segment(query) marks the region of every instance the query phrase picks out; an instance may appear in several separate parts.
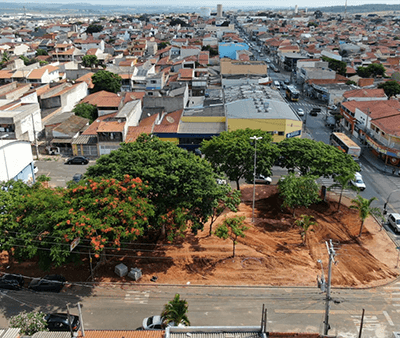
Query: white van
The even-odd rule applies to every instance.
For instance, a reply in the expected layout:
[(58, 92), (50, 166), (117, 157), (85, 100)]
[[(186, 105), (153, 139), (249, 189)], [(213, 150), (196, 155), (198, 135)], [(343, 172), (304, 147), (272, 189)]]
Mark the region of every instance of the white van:
[(280, 85), (279, 81), (274, 81), (273, 83), (276, 88), (279, 89), (280, 89)]

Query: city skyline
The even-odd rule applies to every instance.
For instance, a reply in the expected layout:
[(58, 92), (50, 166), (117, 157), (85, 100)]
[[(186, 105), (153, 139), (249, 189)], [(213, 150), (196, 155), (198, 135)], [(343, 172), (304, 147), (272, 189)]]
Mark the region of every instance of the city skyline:
[[(267, 7), (281, 7), (293, 8), (297, 5), (299, 8), (320, 7), (341, 6), (345, 4), (345, 0), (332, 0), (321, 5), (321, 1), (317, 0), (288, 0), (281, 4), (271, 0), (248, 2), (244, 2), (241, 0), (220, 0), (216, 1), (210, 0), (203, 0), (197, 7), (209, 7), (216, 10), (217, 4), (221, 4), (224, 6), (224, 10), (241, 7), (245, 8), (254, 7), (264, 8)], [(29, 8), (29, 4), (60, 4), (83, 3), (87, 3), (93, 5), (111, 5), (110, 1), (106, 0), (74, 0), (70, 1), (60, 0), (36, 0), (31, 2), (17, 2), (25, 5)], [(193, 3), (189, 3), (185, 0), (153, 0), (146, 3), (147, 6), (151, 7), (158, 6), (162, 7), (166, 6), (171, 7), (183, 6), (194, 7)], [(357, 6), (366, 4), (393, 5), (398, 4), (398, 0), (347, 0), (347, 6)], [(133, 0), (117, 0), (112, 4), (116, 5), (127, 6), (137, 6), (144, 7), (143, 1)]]

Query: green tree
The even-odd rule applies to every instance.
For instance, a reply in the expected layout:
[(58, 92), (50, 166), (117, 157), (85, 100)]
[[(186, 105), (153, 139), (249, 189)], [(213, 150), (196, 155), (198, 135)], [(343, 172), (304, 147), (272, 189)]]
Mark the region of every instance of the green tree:
[(385, 74), (386, 69), (385, 68), (382, 64), (374, 63), (373, 63), (369, 65), (368, 64), (367, 68), (372, 76), (374, 77), (379, 76), (384, 76)]
[(120, 92), (122, 83), (122, 79), (119, 75), (105, 70), (103, 70), (96, 72), (92, 77), (92, 81), (94, 86), (93, 91), (96, 92), (104, 90), (110, 92), (116, 93)]
[(103, 26), (102, 25), (92, 24), (87, 27), (86, 32), (89, 34), (100, 32), (103, 30)]
[(283, 207), (293, 209), (293, 217), (295, 217), (295, 209), (301, 206), (309, 207), (312, 204), (320, 201), (319, 194), (319, 189), (318, 185), (315, 181), (316, 176), (311, 176), (307, 175), (298, 177), (296, 177), (294, 173), (290, 173), (278, 182), (279, 191), (280, 195), (283, 199)]
[(357, 71), (357, 75), (363, 78), (368, 78), (372, 75), (371, 74), (370, 70), (366, 67), (358, 67), (356, 73)]
[(82, 63), (84, 66), (85, 67), (90, 67), (97, 66), (99, 62), (99, 61), (96, 55), (86, 55), (82, 57)]
[(254, 163), (255, 145), (251, 142), (250, 137), (255, 136), (263, 138), (256, 141), (257, 155), (256, 172), (263, 175), (271, 176), (271, 169), (278, 155), (278, 149), (272, 142), (272, 136), (265, 131), (248, 129), (222, 132), (219, 136), (214, 137), (210, 140), (203, 141), (201, 151), (217, 171), (224, 173), (231, 181), (235, 181), (238, 191), (240, 188), (239, 180), (243, 178), (249, 181), (253, 181), (254, 167)]
[(349, 80), (346, 82), (346, 85), (356, 85), (357, 83), (355, 81)]
[(147, 189), (140, 179), (134, 179), (126, 175), (121, 182), (113, 179), (98, 179), (81, 181), (67, 189), (54, 189), (44, 188), (40, 183), (25, 188), (16, 183), (9, 191), (12, 195), (7, 200), (6, 210), (7, 219), (0, 224), (0, 242), (4, 250), (11, 251), (20, 262), (37, 256), (39, 265), (43, 269), (47, 269), (52, 265), (59, 266), (74, 259), (69, 249), (70, 242), (78, 237), (90, 242), (92, 249), (97, 256), (107, 247), (119, 249), (121, 245), (121, 240), (132, 241), (143, 234), (143, 230), (149, 228), (149, 219), (154, 216), (154, 209), (147, 199)]
[(8, 52), (6, 51), (5, 50), (2, 54), (2, 62), (8, 62), (10, 60), (10, 56)]
[(108, 155), (104, 155), (98, 159), (96, 165), (89, 167), (86, 173), (87, 177), (101, 177), (121, 179), (126, 174), (141, 178), (149, 187), (149, 197), (156, 208), (156, 213), (150, 224), (157, 225), (162, 235), (167, 235), (171, 241), (176, 235), (182, 235), (189, 225), (194, 232), (203, 227), (211, 215), (215, 206), (215, 201), (220, 198), (221, 190), (216, 182), (216, 176), (211, 165), (206, 160), (186, 151), (167, 141), (162, 141), (158, 137), (142, 134), (135, 142), (122, 144), (118, 150), (113, 151)]
[(10, 328), (20, 328), (20, 335), (27, 336), (32, 336), (37, 332), (44, 331), (48, 331), (47, 327), (47, 323), (44, 318), (45, 314), (41, 312), (28, 312), (24, 311), (19, 314), (10, 318)]
[(163, 319), (163, 324), (172, 324), (177, 326), (180, 324), (187, 326), (191, 325), (187, 315), (188, 311), (188, 304), (186, 300), (180, 298), (180, 294), (175, 294), (174, 299), (170, 301), (164, 306), (164, 310), (162, 311), (161, 316)]
[(280, 142), (278, 145), (281, 157), (281, 166), (289, 170), (289, 172), (294, 172), (297, 168), (303, 176), (307, 174), (319, 177), (323, 176), (327, 177), (348, 174), (355, 174), (359, 169), (359, 165), (354, 161), (350, 155), (346, 154), (335, 147), (324, 143), (308, 139), (290, 138)]
[(39, 56), (47, 56), (48, 54), (48, 52), (46, 50), (42, 49), (37, 49), (36, 51), (36, 55)]
[(355, 209), (358, 210), (360, 219), (361, 221), (360, 231), (358, 237), (360, 237), (363, 229), (364, 223), (368, 216), (373, 215), (379, 215), (380, 213), (380, 209), (375, 207), (371, 207), (371, 203), (378, 198), (374, 197), (370, 199), (363, 198), (362, 196), (358, 195), (357, 195), (356, 199), (352, 200), (353, 205), (350, 206), (351, 209)]
[(337, 210), (339, 211), (341, 203), (342, 197), (342, 196), (344, 189), (349, 188), (353, 189), (353, 188), (357, 189), (357, 188), (350, 184), (350, 181), (354, 179), (354, 174), (351, 173), (349, 174), (340, 175), (333, 178), (337, 182), (328, 188), (330, 189), (336, 187), (340, 187), (340, 192), (338, 206)]
[(78, 116), (89, 119), (91, 124), (94, 120), (96, 120), (98, 116), (97, 106), (86, 103), (83, 102), (76, 105), (72, 111), (73, 112)]
[(226, 218), (222, 224), (217, 227), (214, 233), (217, 237), (224, 239), (224, 240), (229, 238), (233, 244), (233, 253), (232, 257), (235, 258), (235, 249), (237, 242), (238, 237), (245, 238), (245, 231), (249, 229), (248, 227), (244, 225), (245, 216), (237, 216), (230, 218)]
[(393, 80), (390, 80), (379, 84), (378, 87), (383, 89), (389, 100), (392, 96), (396, 96), (398, 94), (400, 94), (400, 86), (398, 82)]
[(30, 64), (30, 60), (26, 57), (22, 55), (19, 57), (22, 61), (23, 60), (25, 66)]
[(310, 228), (315, 225), (316, 226), (317, 224), (314, 220), (313, 222), (314, 217), (310, 215), (301, 215), (301, 219), (297, 219), (295, 222), (296, 226), (302, 228), (301, 234), (303, 245), (305, 245), (307, 241), (307, 234), (309, 231), (313, 231), (315, 230), (311, 229)]
[(214, 201), (215, 206), (214, 207), (212, 213), (210, 217), (210, 223), (209, 236), (213, 235), (212, 234), (212, 228), (214, 223), (218, 218), (218, 217), (222, 215), (224, 211), (228, 209), (231, 211), (236, 212), (239, 205), (241, 201), (241, 194), (240, 190), (234, 190), (227, 184), (223, 184), (219, 187), (224, 190), (221, 193), (220, 197)]
[(344, 76), (346, 73), (347, 66), (346, 62), (341, 61), (330, 58), (323, 56), (322, 59), (323, 61), (327, 61), (328, 63), (328, 67), (333, 70), (337, 72), (339, 74)]

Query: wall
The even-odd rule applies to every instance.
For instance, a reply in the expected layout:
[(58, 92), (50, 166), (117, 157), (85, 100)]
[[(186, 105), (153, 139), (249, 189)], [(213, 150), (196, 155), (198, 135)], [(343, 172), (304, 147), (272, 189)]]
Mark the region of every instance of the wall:
[(267, 75), (267, 65), (263, 62), (258, 61), (252, 62), (246, 61), (248, 62), (231, 62), (226, 60), (221, 60), (221, 75), (243, 75), (248, 74)]
[[(32, 152), (30, 142), (22, 141), (8, 141), (0, 139), (0, 181), (7, 181), (8, 179), (12, 179), (19, 174), (19, 177), (25, 181), (28, 181), (29, 177), (29, 173), (32, 178), (33, 171), (33, 167), (31, 164), (33, 160)], [(30, 173), (28, 169), (24, 169), (28, 167), (32, 168), (31, 169)]]
[[(260, 129), (263, 131), (274, 133), (273, 136), (273, 142), (279, 142), (286, 139), (286, 134), (301, 130), (302, 130), (302, 123), (301, 121), (281, 119), (236, 119), (228, 118), (228, 130), (230, 131), (249, 128), (252, 129)], [(275, 132), (283, 132), (284, 135), (275, 134)]]
[(182, 122), (197, 122), (201, 123), (206, 122), (213, 122), (218, 123), (227, 121), (225, 116), (182, 116), (181, 119)]
[(70, 90), (66, 92), (61, 95), (61, 103), (62, 111), (65, 112), (72, 111), (76, 104), (80, 102), (80, 100), (81, 100), (87, 96), (88, 86), (86, 82), (82, 82), (77, 84), (76, 84), (70, 88)]

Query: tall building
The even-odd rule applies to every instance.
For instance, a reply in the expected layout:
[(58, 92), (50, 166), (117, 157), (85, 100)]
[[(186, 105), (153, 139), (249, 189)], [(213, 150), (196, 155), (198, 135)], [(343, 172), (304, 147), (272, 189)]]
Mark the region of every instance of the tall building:
[(222, 11), (223, 13), (222, 8), (222, 4), (217, 4), (217, 17), (221, 17), (220, 18), (223, 16)]

